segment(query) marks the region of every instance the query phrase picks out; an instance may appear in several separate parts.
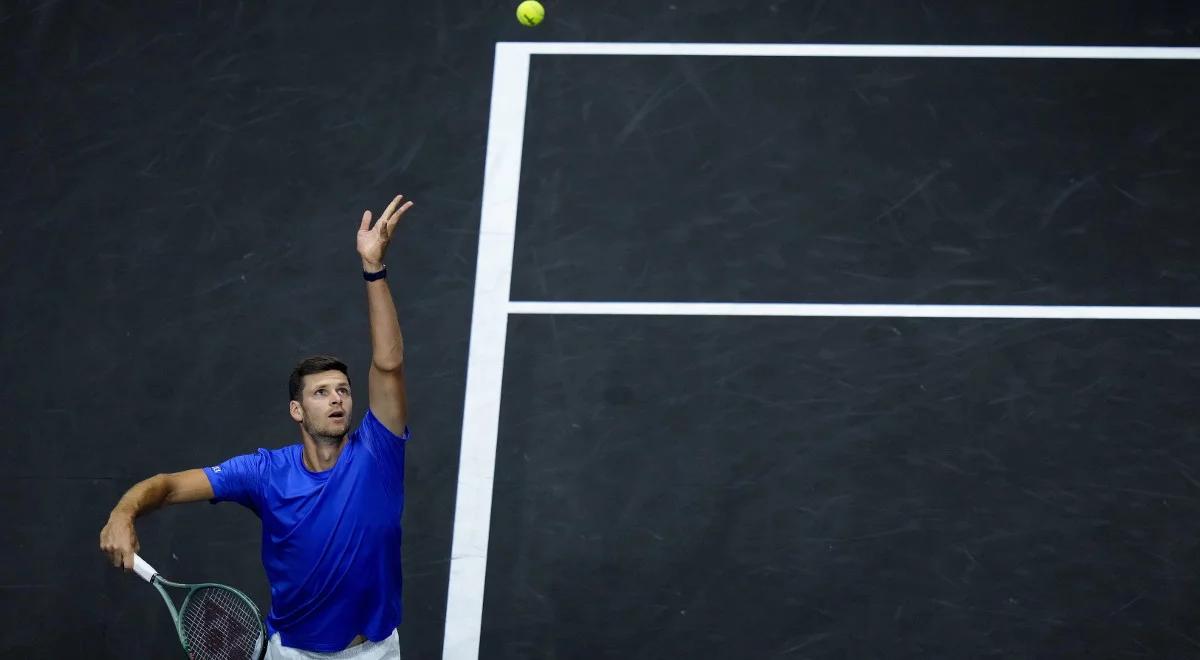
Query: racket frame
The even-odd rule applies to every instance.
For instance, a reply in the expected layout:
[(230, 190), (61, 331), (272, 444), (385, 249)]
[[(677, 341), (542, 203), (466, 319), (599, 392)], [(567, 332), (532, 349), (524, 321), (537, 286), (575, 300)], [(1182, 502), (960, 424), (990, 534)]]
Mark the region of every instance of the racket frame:
[[(261, 613), (252, 599), (245, 593), (227, 585), (216, 583), (177, 583), (164, 578), (139, 556), (134, 554), (134, 572), (157, 589), (170, 611), (177, 635), (185, 652), (191, 654), (191, 648), (183, 627), (181, 612), (186, 611), (189, 601), (198, 590), (205, 588), (218, 588), (232, 593), (245, 602), (254, 613), (259, 625), (259, 637), (258, 652), (260, 656), (266, 644), (266, 632)], [(177, 609), (165, 587), (187, 590), (182, 602)]]

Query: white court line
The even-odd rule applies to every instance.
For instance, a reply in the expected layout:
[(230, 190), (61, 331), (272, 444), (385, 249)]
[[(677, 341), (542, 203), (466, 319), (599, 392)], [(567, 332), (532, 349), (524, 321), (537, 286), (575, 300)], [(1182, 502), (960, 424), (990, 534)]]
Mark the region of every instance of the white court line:
[(1104, 47), (1082, 46), (944, 45), (808, 44), (700, 43), (578, 42), (505, 42), (497, 45), (529, 54), (550, 55), (628, 55), (651, 56), (769, 56), (796, 57), (865, 57), (874, 58), (905, 57), (928, 58), (1066, 59), (1131, 59), (1135, 60), (1200, 59), (1200, 47)]
[(468, 366), (443, 650), (443, 660), (478, 660), (481, 629), (507, 320), (509, 313), (524, 314), (676, 314), (719, 313), (732, 316), (899, 316), (942, 317), (1197, 319), (1195, 308), (1030, 307), (863, 305), (797, 305), (694, 303), (546, 303), (509, 301), (530, 55), (692, 55), (731, 56), (993, 58), (1173, 60), (1200, 60), (1200, 48), (791, 44), (523, 43), (498, 43), (496, 47)]
[(968, 305), (852, 304), (766, 303), (689, 303), (667, 302), (574, 302), (512, 301), (507, 306), (509, 314), (716, 316), (794, 317), (873, 317), (952, 318), (1053, 319), (1174, 320), (1200, 320), (1200, 308), (1194, 307), (1074, 306)]
[(495, 57), (473, 309), (453, 535), (443, 650), (443, 659), (478, 659), (479, 648), (502, 379), (507, 323), (506, 304), (509, 298), (516, 212), (522, 149), (529, 56), (512, 50), (497, 48)]

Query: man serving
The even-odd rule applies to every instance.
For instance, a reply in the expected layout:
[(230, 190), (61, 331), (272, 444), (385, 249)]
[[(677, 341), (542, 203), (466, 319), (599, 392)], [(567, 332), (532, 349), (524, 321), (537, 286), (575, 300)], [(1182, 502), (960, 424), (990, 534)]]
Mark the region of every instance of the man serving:
[(100, 535), (100, 547), (114, 565), (131, 571), (139, 544), (133, 524), (138, 516), (168, 504), (206, 500), (236, 502), (253, 510), (262, 521), (262, 559), (271, 590), (271, 607), (266, 623), (269, 639), (266, 660), (329, 657), (362, 660), (399, 660), (398, 626), (401, 620), (401, 515), (403, 508), (404, 449), (408, 438), (403, 341), (382, 258), (401, 216), (413, 205), (396, 196), (373, 225), (371, 211), (364, 211), (356, 239), (367, 291), (372, 353), (369, 375), (369, 410), (356, 430), (349, 432), (353, 401), (347, 366), (331, 356), (311, 356), (298, 364), (289, 379), (290, 415), (299, 427), (301, 443), (234, 457), (216, 466), (157, 475), (135, 485), (118, 501)]

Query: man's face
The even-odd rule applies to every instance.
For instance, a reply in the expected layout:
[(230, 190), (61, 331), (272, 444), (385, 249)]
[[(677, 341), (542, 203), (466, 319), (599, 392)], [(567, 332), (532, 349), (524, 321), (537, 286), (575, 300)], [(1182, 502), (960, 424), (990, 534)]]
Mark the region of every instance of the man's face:
[(309, 434), (315, 438), (340, 438), (348, 432), (352, 410), (352, 396), (347, 376), (340, 371), (332, 370), (303, 377), (302, 401), (291, 405), (293, 419), (301, 423)]

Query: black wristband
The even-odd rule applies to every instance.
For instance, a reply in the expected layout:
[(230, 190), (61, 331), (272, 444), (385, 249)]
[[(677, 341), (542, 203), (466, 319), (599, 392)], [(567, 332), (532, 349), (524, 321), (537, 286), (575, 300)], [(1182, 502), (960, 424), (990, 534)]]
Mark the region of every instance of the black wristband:
[(385, 278), (387, 273), (386, 265), (381, 270), (373, 273), (370, 273), (364, 270), (363, 275), (364, 280), (369, 282), (374, 281)]

